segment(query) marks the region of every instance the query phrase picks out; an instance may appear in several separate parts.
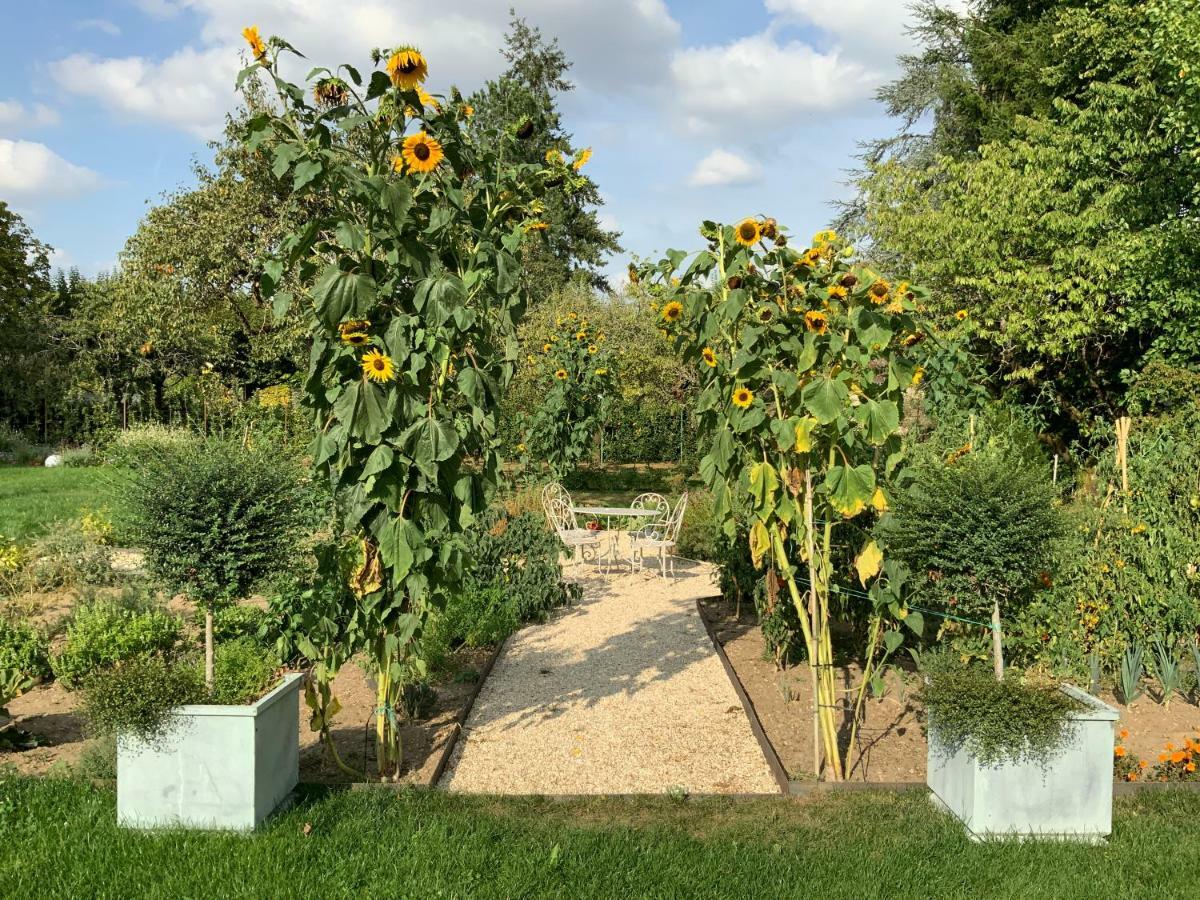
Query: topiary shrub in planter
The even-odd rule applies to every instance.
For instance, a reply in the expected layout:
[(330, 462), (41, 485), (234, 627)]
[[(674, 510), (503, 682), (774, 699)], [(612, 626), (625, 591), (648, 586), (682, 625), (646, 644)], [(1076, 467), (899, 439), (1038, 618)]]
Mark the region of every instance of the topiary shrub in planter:
[(926, 674), (926, 683), (919, 696), (927, 718), (928, 749), (927, 782), (935, 801), (962, 821), (973, 840), (991, 836), (1041, 837), (1100, 842), (1111, 832), (1114, 726), (1119, 713), (1094, 697), (1070, 685), (1030, 684), (1013, 677), (998, 681), (984, 669), (939, 667)]

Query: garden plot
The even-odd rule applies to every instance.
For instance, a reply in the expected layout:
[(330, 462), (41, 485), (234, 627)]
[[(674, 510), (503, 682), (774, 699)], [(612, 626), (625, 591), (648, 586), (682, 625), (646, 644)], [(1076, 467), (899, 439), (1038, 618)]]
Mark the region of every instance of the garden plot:
[(778, 793), (778, 787), (697, 610), (696, 599), (715, 594), (712, 566), (688, 562), (675, 583), (645, 573), (587, 577), (582, 602), (557, 614), (549, 623), (525, 628), (511, 637), (472, 709), (442, 785), (453, 791), (511, 794), (687, 793)]

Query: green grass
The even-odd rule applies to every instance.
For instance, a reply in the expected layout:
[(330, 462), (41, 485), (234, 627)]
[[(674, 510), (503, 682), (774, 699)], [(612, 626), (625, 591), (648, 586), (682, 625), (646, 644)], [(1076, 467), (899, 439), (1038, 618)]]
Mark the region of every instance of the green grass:
[(0, 535), (23, 542), (46, 532), (52, 523), (77, 517), (82, 508), (104, 506), (107, 494), (104, 470), (99, 468), (51, 468), (15, 467), (0, 467)]
[(1195, 825), (1200, 815), (1200, 797), (1194, 794), (1159, 794), (1118, 802), (1114, 836), (1104, 848), (1051, 843), (970, 844), (954, 821), (933, 809), (923, 793), (838, 795), (803, 802), (657, 799), (560, 801), (466, 797), (424, 792), (326, 792), (307, 788), (298, 803), (252, 836), (174, 831), (139, 833), (116, 828), (114, 793), (77, 780), (0, 779), (0, 884), (6, 897), (364, 897), (945, 897), (1080, 898), (1193, 896), (1200, 857)]

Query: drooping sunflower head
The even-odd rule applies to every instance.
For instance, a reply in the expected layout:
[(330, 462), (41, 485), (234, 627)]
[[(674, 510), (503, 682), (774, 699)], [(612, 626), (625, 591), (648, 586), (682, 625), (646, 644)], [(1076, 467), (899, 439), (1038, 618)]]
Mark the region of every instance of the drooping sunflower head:
[(767, 324), (773, 319), (773, 309), (769, 306), (761, 306), (756, 313), (756, 317), (760, 323)]
[(342, 79), (335, 77), (328, 77), (320, 80), (314, 85), (313, 94), (316, 102), (327, 107), (333, 107), (344, 105), (348, 97), (348, 85)]
[(367, 379), (380, 383), (390, 382), (395, 376), (395, 371), (393, 361), (390, 356), (373, 349), (364, 354), (361, 361), (362, 370)]
[(403, 90), (411, 90), (426, 80), (428, 73), (428, 66), (427, 62), (421, 53), (413, 47), (402, 47), (392, 54), (386, 65), (386, 70), (394, 86)]
[(816, 233), (813, 238), (813, 247), (819, 249), (830, 245), (837, 241), (837, 236), (836, 232), (830, 229), (826, 229)]
[(886, 281), (882, 279), (878, 279), (869, 287), (868, 292), (873, 302), (877, 304), (881, 304), (886, 301), (891, 291), (891, 285)]
[(358, 331), (344, 332), (340, 335), (343, 343), (353, 346), (362, 346), (369, 342), (370, 338), (369, 333)]
[(775, 240), (778, 235), (778, 222), (773, 218), (767, 217), (762, 225), (762, 233), (764, 237), (771, 240)]
[(833, 285), (828, 288), (828, 298), (842, 299), (846, 298), (848, 292), (847, 288), (838, 283), (837, 285)]
[(538, 220), (527, 223), (524, 227), (525, 233), (538, 232), (542, 232), (547, 230), (549, 226), (545, 221)]
[(403, 142), (401, 155), (393, 161), (397, 169), (401, 169), (400, 162), (409, 172), (427, 173), (432, 171), (444, 159), (444, 152), (440, 143), (423, 130), (408, 136)]
[(701, 353), (701, 356), (706, 365), (707, 365), (711, 368), (715, 368), (717, 364), (717, 359), (714, 350), (710, 347), (704, 347)]
[(340, 323), (338, 327), (340, 335), (344, 338), (347, 334), (365, 332), (370, 328), (371, 322), (368, 320), (349, 320)]
[(464, 118), (469, 119), (473, 116), (475, 111), (473, 106), (469, 104), (464, 104), (461, 108), (461, 112)]
[(964, 321), (968, 316), (968, 311), (965, 309), (959, 309), (955, 314), (955, 318), (959, 321)]
[(576, 171), (579, 171), (590, 159), (592, 155), (592, 148), (588, 147), (578, 152), (572, 164), (572, 168)]
[(567, 380), (568, 374), (565, 369), (559, 368), (554, 372), (554, 377), (559, 380)]
[(564, 163), (564, 158), (561, 150), (553, 147), (546, 151), (544, 158), (547, 164), (554, 165), (559, 165)]
[(805, 324), (808, 330), (817, 334), (822, 335), (826, 333), (828, 329), (828, 316), (823, 312), (815, 310), (810, 310), (805, 313)]
[(921, 342), (925, 337), (924, 331), (916, 331), (905, 336), (902, 341), (903, 347), (911, 347)]
[(682, 304), (678, 301), (670, 301), (662, 307), (661, 315), (664, 321), (671, 323), (677, 322), (681, 319), (683, 310)]
[(734, 406), (741, 408), (747, 408), (752, 404), (754, 397), (753, 392), (745, 387), (736, 387), (732, 394), (731, 401)]
[(757, 220), (750, 218), (745, 218), (735, 227), (735, 238), (739, 244), (748, 247), (752, 246), (761, 240), (762, 233), (760, 225)]
[(262, 61), (266, 54), (266, 46), (259, 33), (257, 26), (250, 26), (242, 30), (242, 35), (248, 44), (256, 61)]

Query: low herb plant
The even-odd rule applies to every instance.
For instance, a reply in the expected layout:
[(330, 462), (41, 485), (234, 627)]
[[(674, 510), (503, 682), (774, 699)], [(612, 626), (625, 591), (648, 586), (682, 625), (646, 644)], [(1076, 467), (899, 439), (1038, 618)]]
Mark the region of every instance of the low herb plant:
[(51, 672), (47, 640), (40, 630), (26, 623), (10, 621), (0, 617), (0, 671), (15, 671), (23, 678), (35, 683), (49, 677)]
[(97, 586), (110, 585), (114, 580), (111, 553), (102, 541), (85, 529), (81, 521), (56, 523), (50, 532), (34, 541), (27, 551), (28, 560), (18, 581), (25, 590), (46, 591), (77, 585)]
[(101, 737), (128, 734), (153, 745), (169, 734), (170, 710), (179, 705), (202, 702), (205, 693), (202, 674), (195, 665), (180, 664), (161, 656), (145, 654), (128, 659), (109, 669), (91, 674), (83, 681), (82, 694), (84, 715), (92, 736)]
[(214, 681), (209, 703), (239, 705), (253, 702), (261, 698), (274, 683), (278, 667), (276, 659), (255, 638), (243, 636), (218, 645), (216, 649)]
[(963, 747), (985, 766), (1011, 761), (1042, 761), (1063, 746), (1072, 734), (1071, 713), (1079, 709), (1079, 703), (1051, 685), (1031, 683), (1015, 677), (997, 681), (988, 670), (978, 665), (955, 666), (944, 662), (926, 669), (927, 681), (917, 695), (929, 726), (939, 742), (953, 752)]
[(89, 674), (145, 654), (169, 654), (176, 649), (182, 631), (180, 619), (162, 610), (135, 611), (110, 600), (102, 600), (77, 608), (67, 629), (62, 649), (51, 661), (53, 672), (68, 688), (74, 688)]

